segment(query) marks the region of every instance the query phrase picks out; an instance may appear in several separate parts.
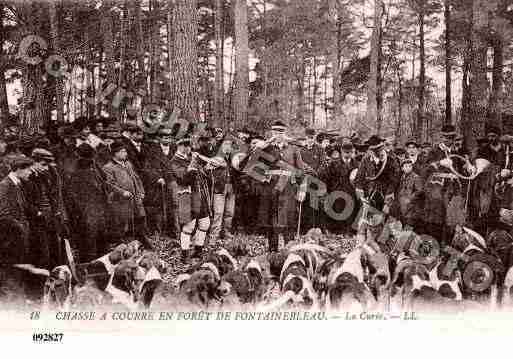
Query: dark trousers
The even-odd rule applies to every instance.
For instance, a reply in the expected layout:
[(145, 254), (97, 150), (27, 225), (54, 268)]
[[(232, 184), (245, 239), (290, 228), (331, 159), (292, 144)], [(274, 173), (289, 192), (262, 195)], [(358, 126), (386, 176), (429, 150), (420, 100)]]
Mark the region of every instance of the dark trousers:
[(266, 228), (266, 234), (268, 241), (269, 251), (270, 253), (274, 252), (278, 252), (279, 248), (279, 235), (282, 234), (284, 238), (285, 245), (290, 241), (294, 240), (294, 229), (287, 227), (276, 227), (274, 228)]

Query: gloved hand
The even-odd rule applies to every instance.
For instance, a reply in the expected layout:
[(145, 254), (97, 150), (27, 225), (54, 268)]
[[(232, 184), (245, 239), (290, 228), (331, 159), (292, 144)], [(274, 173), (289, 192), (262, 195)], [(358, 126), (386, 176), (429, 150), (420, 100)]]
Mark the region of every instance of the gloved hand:
[(440, 165), (447, 168), (451, 167), (453, 163), (451, 159), (449, 158), (445, 158), (439, 161)]
[(357, 187), (356, 191), (356, 195), (359, 200), (362, 200), (364, 197), (364, 191), (362, 189), (358, 189)]
[(506, 178), (510, 176), (511, 176), (511, 170), (507, 169), (502, 169), (500, 173), (500, 175), (502, 178)]

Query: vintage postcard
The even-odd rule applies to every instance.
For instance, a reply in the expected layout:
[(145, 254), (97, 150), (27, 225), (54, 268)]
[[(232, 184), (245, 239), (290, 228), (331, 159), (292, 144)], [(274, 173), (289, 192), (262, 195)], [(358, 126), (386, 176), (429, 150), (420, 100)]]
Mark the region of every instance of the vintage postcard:
[(271, 343), (279, 344), (285, 355), (320, 355), (318, 343), (351, 343), (356, 354), (391, 346), (394, 341), (404, 348), (434, 333), (443, 344), (451, 334), (469, 342), (479, 332), (498, 338), (511, 334), (513, 299), (513, 104), (509, 94), (513, 89), (513, 0), (4, 0), (0, 2), (0, 336), (16, 348), (38, 348), (94, 343), (131, 350), (131, 338), (143, 338), (149, 349), (179, 337), (196, 356), (235, 347), (250, 339), (250, 355), (257, 355)]

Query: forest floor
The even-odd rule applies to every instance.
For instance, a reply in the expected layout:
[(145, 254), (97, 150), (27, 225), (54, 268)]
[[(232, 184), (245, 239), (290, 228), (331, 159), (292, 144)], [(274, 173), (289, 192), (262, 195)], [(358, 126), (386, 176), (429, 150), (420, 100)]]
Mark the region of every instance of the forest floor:
[[(229, 248), (238, 242), (243, 245), (247, 255), (236, 257), (242, 268), (251, 260), (256, 260), (264, 271), (264, 275), (269, 275), (268, 249), (267, 238), (261, 235), (235, 233), (232, 239), (226, 240), (221, 239), (214, 243), (209, 243), (206, 252), (212, 252), (222, 248)], [(178, 241), (169, 237), (161, 236), (153, 236), (152, 240), (155, 250), (166, 264), (167, 270), (162, 276), (165, 283), (173, 283), (177, 276), (183, 273), (187, 273), (199, 263), (197, 259), (184, 264), (181, 259), (181, 250)], [(329, 234), (321, 236), (315, 240), (316, 243), (329, 249), (334, 253), (348, 253), (354, 249), (357, 243), (356, 238), (352, 237), (348, 238), (340, 235)], [(312, 239), (306, 236), (302, 236), (298, 241), (311, 241)], [(280, 241), (280, 248), (283, 248), (283, 241)]]

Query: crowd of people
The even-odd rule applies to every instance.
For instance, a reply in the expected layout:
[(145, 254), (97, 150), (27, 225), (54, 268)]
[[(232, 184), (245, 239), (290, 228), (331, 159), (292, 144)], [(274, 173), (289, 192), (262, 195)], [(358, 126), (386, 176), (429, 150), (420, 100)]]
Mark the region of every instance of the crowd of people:
[[(40, 268), (50, 269), (66, 262), (61, 238), (69, 238), (80, 263), (92, 261), (117, 244), (137, 239), (148, 248), (152, 248), (152, 234), (179, 240), (184, 263), (202, 255), (205, 247), (221, 238), (230, 239), (234, 233), (258, 233), (267, 236), (270, 253), (278, 250), (280, 236), (287, 242), (313, 228), (346, 236), (353, 236), (357, 229), (354, 222), (363, 203), (398, 219), (420, 234), (429, 234), (441, 242), (448, 243), (457, 224), (465, 224), (485, 236), (492, 230), (505, 227), (508, 232), (511, 216), (509, 152), (512, 136), (502, 136), (498, 128), (490, 126), (475, 148), (468, 148), (453, 126), (443, 126), (439, 143), (421, 143), (411, 139), (402, 145), (375, 135), (364, 141), (356, 137), (338, 137), (306, 128), (304, 138), (290, 138), (286, 124), (280, 121), (274, 123), (265, 137), (247, 128), (226, 132), (220, 128), (207, 128), (198, 133), (190, 126), (185, 132), (163, 126), (149, 132), (129, 121), (120, 125), (105, 119), (80, 118), (72, 123), (61, 126), (53, 133), (42, 131), (31, 136), (22, 136), (16, 121), (6, 122), (0, 142), (0, 249), (0, 265), (29, 263)], [(314, 191), (320, 184), (326, 187), (322, 193)]]

